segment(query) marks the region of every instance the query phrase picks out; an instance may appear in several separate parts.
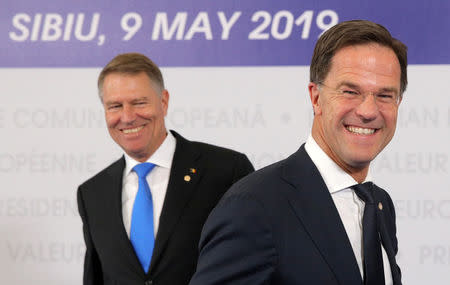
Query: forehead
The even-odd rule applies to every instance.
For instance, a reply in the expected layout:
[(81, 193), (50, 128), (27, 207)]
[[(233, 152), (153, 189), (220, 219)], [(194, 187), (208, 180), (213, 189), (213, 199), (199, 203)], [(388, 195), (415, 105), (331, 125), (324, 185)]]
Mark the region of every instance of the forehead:
[(374, 85), (372, 86), (386, 85), (400, 89), (400, 65), (397, 57), (393, 50), (387, 47), (372, 43), (374, 44), (355, 45), (342, 48), (336, 52), (331, 61), (330, 69), (324, 81), (330, 83), (330, 81), (336, 83), (340, 81), (349, 81), (357, 84)]
[(153, 86), (154, 83), (150, 80), (146, 73), (143, 72), (135, 74), (117, 73), (111, 73), (106, 76), (103, 85), (102, 94), (103, 92), (103, 100), (105, 101), (132, 100), (138, 97), (157, 96), (157, 92)]
[(145, 72), (131, 73), (114, 72), (107, 74), (104, 79), (103, 88), (117, 87), (121, 87), (121, 86), (133, 84), (141, 86), (142, 85), (151, 85), (151, 81), (150, 79)]
[(109, 93), (120, 93), (126, 90), (141, 90), (154, 89), (153, 83), (145, 72), (140, 72), (135, 74), (114, 72), (107, 75), (104, 80), (102, 89), (104, 94)]

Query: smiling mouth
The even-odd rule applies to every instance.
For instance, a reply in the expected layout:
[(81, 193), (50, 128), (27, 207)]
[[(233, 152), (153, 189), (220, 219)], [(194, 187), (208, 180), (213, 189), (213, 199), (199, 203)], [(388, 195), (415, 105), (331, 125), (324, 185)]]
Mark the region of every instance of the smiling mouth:
[(128, 129), (122, 129), (121, 131), (126, 134), (136, 133), (143, 129), (145, 127), (143, 126), (139, 126), (139, 127)]
[(375, 133), (378, 129), (370, 128), (364, 128), (352, 126), (345, 126), (345, 127), (349, 132), (360, 135), (370, 135)]

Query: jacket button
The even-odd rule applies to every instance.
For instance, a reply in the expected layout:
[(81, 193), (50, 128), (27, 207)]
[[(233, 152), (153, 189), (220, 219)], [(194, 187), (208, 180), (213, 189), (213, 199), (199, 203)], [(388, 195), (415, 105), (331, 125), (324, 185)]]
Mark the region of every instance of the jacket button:
[(149, 281), (145, 281), (144, 285), (153, 285), (153, 281), (151, 280), (147, 280)]

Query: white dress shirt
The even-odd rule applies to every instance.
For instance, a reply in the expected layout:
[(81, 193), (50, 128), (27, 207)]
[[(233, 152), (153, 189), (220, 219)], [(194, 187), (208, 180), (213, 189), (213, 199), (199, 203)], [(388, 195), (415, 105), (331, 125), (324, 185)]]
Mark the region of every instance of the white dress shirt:
[[(344, 226), (349, 239), (360, 270), (361, 276), (363, 276), (362, 249), (362, 220), (364, 209), (364, 203), (350, 187), (358, 183), (347, 173), (336, 164), (320, 147), (315, 141), (313, 137), (310, 135), (305, 145), (305, 149), (308, 154), (319, 171), (330, 193)], [(388, 258), (384, 248), (382, 247), (383, 262), (385, 277), (385, 284), (389, 285), (393, 284), (390, 266)], [(364, 182), (371, 181), (370, 170)], [(330, 242), (333, 242), (330, 236)]]
[[(156, 236), (158, 229), (159, 221), (166, 193), (169, 180), (171, 167), (176, 145), (176, 140), (172, 134), (168, 132), (167, 136), (160, 146), (147, 161), (156, 165), (148, 175), (146, 178), (150, 188), (153, 202), (154, 235)], [(125, 154), (125, 160), (126, 164), (123, 175), (122, 196), (122, 211), (124, 224), (128, 237), (130, 237), (131, 220), (133, 207), (138, 188), (138, 175), (132, 170), (134, 166), (141, 163)]]

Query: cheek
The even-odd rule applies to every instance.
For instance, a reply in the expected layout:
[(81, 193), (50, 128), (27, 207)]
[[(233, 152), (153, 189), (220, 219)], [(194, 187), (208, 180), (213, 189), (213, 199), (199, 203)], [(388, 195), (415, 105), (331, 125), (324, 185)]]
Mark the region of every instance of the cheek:
[(164, 118), (164, 111), (162, 108), (154, 106), (156, 107), (154, 108), (148, 108), (140, 110), (137, 114), (138, 116), (139, 117), (148, 121), (154, 122)]
[(144, 108), (137, 108), (135, 111), (136, 116), (142, 118), (146, 119), (150, 119), (154, 117), (157, 111), (158, 110), (154, 107), (148, 107), (148, 106)]
[(393, 129), (391, 130), (395, 130), (397, 122), (397, 110), (389, 110), (391, 111), (387, 111), (381, 112), (384, 119), (387, 127)]
[(327, 97), (329, 98), (322, 98), (322, 100), (319, 105), (323, 116), (325, 117), (327, 122), (330, 122), (334, 120), (338, 114), (339, 113), (340, 105), (339, 101), (332, 97)]
[(108, 128), (112, 128), (116, 126), (119, 122), (120, 120), (120, 116), (118, 114), (114, 114), (108, 113), (110, 114), (105, 114), (105, 118), (106, 124)]
[(335, 106), (330, 106), (330, 105), (325, 108), (323, 108), (323, 112), (325, 119), (325, 124), (330, 128), (335, 128), (337, 122), (341, 120), (339, 110), (336, 109)]
[(335, 125), (339, 125), (343, 126), (343, 122), (345, 122), (347, 118), (348, 119), (353, 118), (355, 115), (355, 106), (348, 102), (341, 102), (337, 103), (337, 102), (331, 106), (329, 111), (330, 115), (330, 119), (333, 123)]

